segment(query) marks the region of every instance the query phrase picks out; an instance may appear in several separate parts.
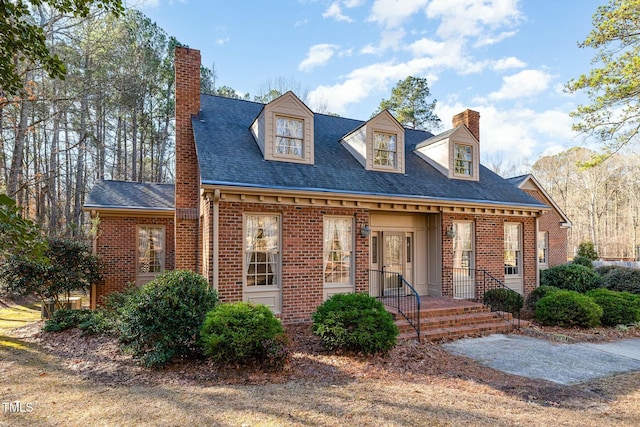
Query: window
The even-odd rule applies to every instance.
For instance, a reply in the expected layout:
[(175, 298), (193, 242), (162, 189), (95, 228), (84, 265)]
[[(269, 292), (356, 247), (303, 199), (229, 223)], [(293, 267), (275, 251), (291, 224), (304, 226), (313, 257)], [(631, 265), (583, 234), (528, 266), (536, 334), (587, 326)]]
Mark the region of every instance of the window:
[(165, 263), (165, 253), (164, 249), (165, 243), (165, 228), (162, 226), (138, 226), (137, 246), (138, 256), (137, 272), (138, 276), (144, 279), (146, 277), (148, 280), (142, 280), (140, 284), (153, 278), (164, 271)]
[(245, 231), (244, 235), (245, 241), (244, 251), (245, 261), (245, 283), (247, 287), (260, 286), (279, 286), (279, 256), (280, 258), (279, 245), (280, 236), (279, 227), (279, 217), (275, 215), (245, 215)]
[(520, 265), (521, 266), (521, 224), (511, 224), (507, 223), (504, 227), (504, 257), (505, 275), (521, 275)]
[(352, 261), (353, 233), (353, 221), (351, 217), (324, 217), (324, 283), (338, 283), (347, 284), (351, 283)]
[(453, 238), (453, 269), (462, 269), (468, 271), (473, 269), (473, 222), (453, 222), (453, 228), (455, 235)]
[(548, 232), (544, 231), (540, 231), (542, 232), (538, 232), (537, 238), (538, 252), (538, 263), (542, 266), (546, 266), (548, 263)]
[(299, 157), (303, 157), (303, 119), (298, 119), (278, 116), (276, 119), (276, 137), (275, 152), (277, 155), (281, 155)]
[(397, 136), (394, 134), (375, 132), (373, 133), (374, 141), (373, 147), (374, 151), (374, 165), (394, 168), (396, 167), (397, 147)]
[(459, 144), (455, 144), (454, 147), (454, 168), (455, 174), (467, 176), (471, 177), (473, 168), (473, 150), (471, 146)]

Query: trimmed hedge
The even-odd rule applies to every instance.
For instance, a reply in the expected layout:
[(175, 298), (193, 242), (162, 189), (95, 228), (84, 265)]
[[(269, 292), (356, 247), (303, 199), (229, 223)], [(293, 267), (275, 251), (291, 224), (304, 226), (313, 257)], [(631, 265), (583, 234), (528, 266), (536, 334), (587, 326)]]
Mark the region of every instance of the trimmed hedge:
[(540, 299), (537, 304), (535, 311), (535, 319), (543, 325), (548, 325), (570, 327), (594, 327), (599, 325), (603, 310), (593, 299), (586, 295), (574, 291), (564, 290), (559, 290), (548, 295)]
[(561, 289), (554, 286), (541, 285), (529, 294), (526, 301), (527, 307), (532, 310), (535, 310), (537, 304), (540, 299)]
[(492, 310), (496, 311), (509, 312), (513, 314), (518, 314), (524, 305), (524, 299), (519, 293), (505, 288), (497, 288), (486, 291), (483, 297), (484, 304), (491, 306)]
[(345, 349), (363, 352), (367, 354), (387, 351), (396, 345), (396, 340), (399, 332), (394, 322), (393, 316), (385, 310), (383, 304), (369, 295), (360, 293), (352, 293), (350, 294), (336, 294), (319, 306), (312, 316), (313, 324), (313, 333), (319, 337), (328, 349)]
[(174, 270), (163, 274), (126, 297), (120, 312), (120, 319), (118, 326), (121, 341), (125, 349), (147, 366), (164, 366), (176, 357), (196, 354), (200, 351), (199, 340), (200, 331), (205, 315), (217, 304), (217, 293), (211, 290), (205, 278), (191, 271)]
[(593, 269), (579, 264), (564, 264), (555, 266), (541, 272), (541, 285), (550, 286), (554, 286), (561, 289), (576, 291), (581, 293), (585, 293), (589, 290), (601, 287), (602, 279), (600, 275)]
[(218, 363), (225, 364), (238, 364), (242, 365), (257, 362), (271, 368), (279, 369), (284, 366), (288, 357), (287, 339), (280, 321), (276, 318), (268, 307), (242, 302), (228, 304), (221, 304), (208, 312), (201, 329), (201, 341), (204, 354)]
[(634, 295), (629, 293), (612, 291), (607, 289), (597, 289), (589, 291), (586, 295), (590, 297), (601, 307), (603, 311), (601, 319), (601, 323), (605, 326), (628, 325), (640, 321), (640, 296)]

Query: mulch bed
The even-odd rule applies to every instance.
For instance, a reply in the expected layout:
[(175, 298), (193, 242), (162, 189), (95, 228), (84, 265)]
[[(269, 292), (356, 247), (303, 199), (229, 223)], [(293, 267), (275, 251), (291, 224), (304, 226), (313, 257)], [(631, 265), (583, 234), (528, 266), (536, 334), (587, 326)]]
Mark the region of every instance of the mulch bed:
[[(82, 336), (79, 330), (74, 329), (58, 333), (41, 332), (42, 321), (12, 331), (12, 335), (39, 346), (42, 350), (60, 357), (62, 367), (88, 380), (111, 386), (154, 385), (170, 384), (208, 387), (229, 384), (249, 384), (253, 385), (299, 381), (321, 384), (339, 385), (354, 381), (378, 379), (416, 383), (454, 383), (458, 386), (485, 385), (527, 401), (545, 405), (584, 408), (600, 404), (614, 398), (607, 390), (606, 379), (589, 384), (566, 386), (542, 380), (535, 380), (508, 374), (483, 366), (466, 357), (453, 355), (445, 351), (438, 342), (403, 341), (386, 354), (370, 356), (349, 352), (329, 352), (324, 349), (319, 339), (312, 335), (310, 325), (294, 325), (286, 327), (291, 353), (290, 360), (282, 371), (270, 372), (254, 367), (220, 367), (208, 360), (184, 359), (161, 369), (151, 369), (140, 366), (129, 356), (121, 352), (116, 339), (105, 336)], [(584, 341), (599, 342), (640, 337), (640, 328), (631, 328), (626, 331), (613, 328), (599, 328), (588, 330), (553, 328), (532, 325), (516, 333), (563, 341)]]

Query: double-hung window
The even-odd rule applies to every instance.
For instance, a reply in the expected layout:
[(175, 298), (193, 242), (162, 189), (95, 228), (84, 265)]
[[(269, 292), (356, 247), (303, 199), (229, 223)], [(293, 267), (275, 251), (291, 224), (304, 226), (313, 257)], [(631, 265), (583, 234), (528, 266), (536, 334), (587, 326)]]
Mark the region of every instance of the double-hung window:
[(513, 223), (506, 223), (504, 226), (504, 260), (505, 276), (517, 276), (521, 275), (522, 257), (521, 245), (522, 235), (522, 229), (521, 224)]
[(245, 283), (247, 287), (270, 286), (279, 286), (280, 242), (279, 216), (275, 215), (245, 215), (244, 247), (245, 267)]
[(454, 146), (454, 171), (456, 175), (461, 175), (471, 177), (473, 169), (473, 149), (470, 145), (456, 144)]
[(353, 218), (349, 217), (324, 217), (324, 280), (325, 284), (351, 284), (352, 280), (353, 238)]
[(164, 271), (165, 265), (165, 226), (145, 225), (137, 226), (137, 284), (143, 284), (151, 280)]
[(303, 158), (303, 150), (304, 140), (303, 136), (304, 122), (302, 119), (280, 116), (276, 116), (276, 132), (275, 151), (276, 155), (280, 155), (298, 157)]
[(373, 159), (374, 165), (395, 168), (397, 160), (397, 135), (388, 133), (374, 132), (373, 135)]
[(548, 268), (548, 232), (544, 231), (540, 231), (537, 235), (538, 255), (538, 263), (541, 268)]

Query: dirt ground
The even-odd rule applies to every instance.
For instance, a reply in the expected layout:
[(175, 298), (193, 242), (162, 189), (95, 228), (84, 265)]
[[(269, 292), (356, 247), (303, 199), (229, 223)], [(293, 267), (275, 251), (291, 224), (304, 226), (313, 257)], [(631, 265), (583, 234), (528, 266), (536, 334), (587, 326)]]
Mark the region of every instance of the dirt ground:
[[(0, 336), (0, 375), (5, 378), (0, 386), (0, 402), (32, 402), (31, 412), (0, 414), (0, 425), (82, 425), (99, 419), (102, 425), (314, 425), (608, 425), (636, 425), (640, 415), (640, 373), (632, 373), (573, 386), (568, 386), (506, 374), (480, 365), (471, 359), (449, 354), (438, 343), (409, 341), (401, 343), (387, 354), (374, 356), (326, 352), (308, 325), (291, 326), (286, 329), (290, 338), (291, 360), (282, 372), (269, 372), (243, 367), (221, 368), (205, 360), (181, 360), (164, 369), (155, 370), (140, 367), (127, 355), (121, 353), (115, 340), (104, 336), (81, 336), (77, 329), (54, 334), (41, 332), (41, 322), (35, 322)], [(570, 330), (532, 326), (518, 333), (565, 341), (606, 341), (640, 336), (640, 329), (632, 328), (626, 331), (614, 329)]]

